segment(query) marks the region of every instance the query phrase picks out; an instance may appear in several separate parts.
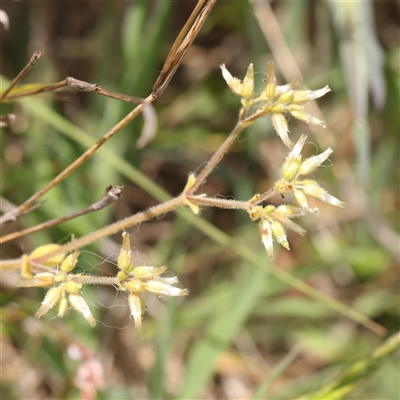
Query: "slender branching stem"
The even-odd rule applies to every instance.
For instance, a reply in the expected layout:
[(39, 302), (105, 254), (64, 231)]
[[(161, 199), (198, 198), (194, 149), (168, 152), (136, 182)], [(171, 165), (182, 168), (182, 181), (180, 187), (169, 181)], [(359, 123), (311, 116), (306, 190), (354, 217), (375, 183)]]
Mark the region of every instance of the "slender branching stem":
[(0, 263), (0, 271), (13, 270), (21, 270), (21, 266), (22, 260), (20, 257), (19, 259), (1, 260)]
[(29, 71), (34, 65), (40, 57), (41, 56), (41, 52), (39, 51), (35, 51), (28, 63), (21, 71), (12, 81), (6, 89), (0, 95), (0, 101), (2, 101), (12, 89)]
[(63, 80), (52, 84), (51, 84), (34, 89), (23, 91), (16, 93), (12, 93), (7, 96), (6, 95), (7, 99), (13, 99), (17, 98), (30, 96), (59, 89), (63, 87), (69, 87), (76, 90), (81, 91), (94, 93), (118, 100), (119, 100), (136, 104), (143, 102), (146, 99), (133, 96), (131, 96), (114, 92), (101, 88), (98, 84), (94, 84), (79, 80), (72, 77), (68, 77)]
[(237, 138), (242, 131), (247, 127), (252, 124), (255, 120), (267, 114), (264, 110), (257, 111), (253, 114), (246, 118), (242, 118), (247, 114), (247, 110), (242, 109), (240, 113), (240, 119), (236, 126), (230, 134), (213, 155), (209, 161), (200, 173), (196, 178), (196, 182), (190, 188), (187, 193), (188, 196), (193, 195), (200, 186), (200, 185), (204, 183), (206, 179), (211, 173)]
[(113, 188), (110, 184), (107, 188), (105, 193), (102, 198), (89, 206), (82, 209), (74, 212), (45, 222), (19, 231), (13, 232), (4, 236), (0, 237), (0, 244), (16, 239), (41, 230), (49, 228), (70, 220), (81, 216), (91, 212), (100, 210), (118, 200), (119, 197), (122, 192), (122, 187), (117, 186)]
[(192, 203), (203, 206), (220, 208), (227, 209), (239, 209), (246, 210), (248, 207), (248, 201), (240, 201), (218, 198), (212, 198), (206, 197), (199, 195), (201, 196), (187, 196), (186, 198)]
[(153, 94), (158, 97), (162, 94), (174, 75), (184, 56), (196, 37), (202, 26), (210, 13), (216, 2), (216, 0), (198, 0), (198, 2), (174, 43), (168, 55), (160, 73), (153, 87)]
[(14, 220), (22, 213), (29, 208), (42, 196), (68, 176), (71, 173), (81, 165), (97, 151), (100, 147), (142, 112), (143, 104), (152, 103), (156, 97), (152, 94), (145, 99), (144, 103), (140, 104), (136, 107), (125, 117), (110, 130), (98, 141), (58, 175), (46, 185), (18, 207), (0, 218), (0, 225), (10, 220)]
[(266, 192), (261, 195), (257, 196), (256, 196), (251, 200), (249, 201), (248, 205), (250, 208), (255, 206), (261, 203), (271, 197), (276, 193), (275, 189), (271, 188)]
[(186, 205), (184, 197), (181, 195), (170, 200), (150, 208), (146, 211), (137, 213), (131, 216), (104, 227), (81, 238), (72, 241), (60, 247), (54, 251), (34, 260), (36, 262), (43, 262), (59, 254), (68, 253), (85, 246), (99, 239), (106, 237), (133, 226), (160, 216), (182, 206)]
[(34, 95), (43, 93), (57, 90), (63, 87), (67, 86), (66, 79), (64, 79), (64, 80), (47, 85), (44, 86), (40, 85), (42, 87), (37, 87), (32, 89), (28, 89), (23, 91), (19, 91), (8, 95), (6, 97), (7, 100), (12, 100), (17, 98), (26, 97)]
[(106, 285), (119, 286), (119, 282), (117, 277), (100, 276), (82, 275), (76, 275), (71, 279), (75, 282), (83, 284), (102, 285)]
[(189, 196), (195, 193), (199, 187), (206, 179), (209, 176), (216, 166), (221, 160), (230, 147), (234, 142), (238, 136), (243, 130), (245, 127), (243, 123), (238, 123), (234, 129), (231, 133), (214, 154), (198, 176), (196, 177), (196, 181), (187, 193)]
[[(188, 21), (182, 29), (169, 54), (161, 72), (153, 87), (152, 93), (141, 103), (116, 125), (109, 131), (93, 146), (89, 149), (44, 187), (32, 196), (17, 208), (6, 214), (0, 217), (0, 226), (8, 222), (15, 220), (24, 213), (42, 196), (53, 187), (59, 183), (95, 153), (95, 151), (131, 121), (159, 96), (161, 95), (174, 75), (188, 49), (193, 42), (216, 2), (216, 0), (200, 0), (194, 10)], [(25, 69), (29, 70), (28, 66), (36, 61), (34, 58), (40, 56), (40, 52), (36, 52), (32, 58), (29, 64), (18, 76), (12, 83), (12, 86), (5, 91), (0, 98), (4, 97), (21, 78), (26, 73)], [(93, 84), (94, 88), (88, 87), (86, 82), (74, 80), (69, 82), (72, 86), (76, 84), (78, 90), (85, 90), (90, 91), (99, 87)], [(65, 80), (57, 83), (58, 87), (66, 86), (68, 79), (72, 80), (75, 78), (66, 78)]]

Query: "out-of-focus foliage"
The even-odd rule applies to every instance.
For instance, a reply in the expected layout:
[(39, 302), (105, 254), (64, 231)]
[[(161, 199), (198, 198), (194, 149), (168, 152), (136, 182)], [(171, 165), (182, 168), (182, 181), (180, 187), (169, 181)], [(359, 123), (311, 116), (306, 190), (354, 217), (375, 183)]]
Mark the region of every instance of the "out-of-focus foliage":
[[(259, 85), (263, 84), (268, 59), (274, 59), (280, 84), (298, 76), (282, 76), (298, 67), (303, 75), (300, 85), (313, 90), (328, 84), (333, 91), (318, 102), (328, 129), (317, 128), (312, 135), (309, 126), (292, 118), (289, 125), (293, 142), (304, 132), (309, 134), (308, 155), (333, 147), (332, 168), (318, 169), (318, 179), (330, 192), (347, 203), (345, 211), (320, 203), (321, 216), (300, 221), (309, 233), (304, 238), (289, 234), (291, 252), (281, 249), (275, 264), (380, 323), (391, 333), (398, 331), (399, 181), (400, 6), (393, 2), (272, 2), (278, 28), (267, 41), (253, 12), (264, 3), (218, 2), (164, 95), (154, 103), (159, 120), (156, 138), (141, 151), (135, 147), (143, 123), (140, 118), (127, 126), (91, 159), (45, 196), (46, 203), (19, 221), (16, 228), (27, 227), (87, 206), (100, 197), (108, 183), (125, 185), (124, 195), (115, 206), (2, 246), (1, 259), (17, 256), (45, 243), (64, 242), (157, 203), (140, 182), (132, 166), (175, 196), (183, 190), (189, 173), (205, 163), (234, 126), (240, 105), (220, 75), (219, 65), (225, 63), (234, 76), (243, 76), (250, 61), (254, 64)], [(99, 322), (94, 331), (73, 312), (61, 320), (34, 320), (44, 292), (34, 289), (15, 289), (16, 274), (2, 273), (2, 398), (73, 399), (78, 395), (73, 383), (79, 364), (66, 349), (76, 340), (92, 349), (104, 368), (107, 386), (98, 395), (99, 399), (183, 398), (226, 399), (249, 398), (297, 343), (302, 350), (259, 398), (291, 398), (322, 389), (342, 368), (370, 354), (385, 340), (290, 288), (207, 237), (181, 218), (168, 214), (162, 219), (146, 223), (130, 231), (135, 263), (168, 266), (191, 292), (185, 300), (150, 298), (141, 333), (135, 331), (125, 303), (111, 288), (86, 289), (85, 297)], [(51, 83), (69, 76), (98, 84), (109, 90), (141, 97), (149, 94), (166, 55), (196, 2), (97, 2), (7, 2), (1, 5), (9, 18), (9, 31), (1, 31), (1, 74), (10, 81), (37, 49), (43, 56), (22, 83)], [(91, 94), (63, 90), (12, 103), (1, 103), (1, 114), (16, 113), (16, 122), (1, 132), (2, 197), (19, 205), (56, 175), (130, 111), (133, 106)], [(287, 152), (266, 118), (245, 131), (203, 187), (205, 193), (244, 200), (273, 186)], [(240, 211), (205, 209), (201, 216), (268, 261), (255, 225)], [(399, 355), (380, 364), (377, 371), (346, 397), (356, 399), (398, 399)], [(80, 268), (95, 274), (115, 274), (120, 241), (119, 234), (82, 251)], [(283, 37), (296, 64), (286, 57), (280, 42)], [(368, 16), (361, 25), (356, 22), (363, 14)]]

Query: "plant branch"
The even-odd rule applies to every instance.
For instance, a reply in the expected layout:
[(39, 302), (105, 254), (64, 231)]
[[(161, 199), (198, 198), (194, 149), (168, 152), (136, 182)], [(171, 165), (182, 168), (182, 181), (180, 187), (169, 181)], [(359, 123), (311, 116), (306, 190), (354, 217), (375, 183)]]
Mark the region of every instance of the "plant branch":
[(72, 77), (68, 77), (63, 80), (52, 84), (43, 86), (38, 88), (14, 93), (4, 96), (8, 99), (13, 99), (17, 98), (30, 96), (42, 93), (51, 91), (56, 90), (63, 87), (69, 87), (75, 90), (80, 91), (96, 93), (107, 97), (131, 103), (138, 104), (144, 101), (144, 98), (136, 97), (118, 93), (101, 88), (98, 84), (94, 83), (94, 84), (79, 80)]
[(184, 56), (196, 37), (215, 4), (217, 0), (199, 0), (195, 8), (191, 14), (185, 25), (182, 29), (174, 43), (168, 55), (161, 71), (153, 87), (153, 93), (157, 98), (162, 94), (174, 75)]
[(85, 275), (81, 274), (79, 275), (75, 275), (71, 280), (78, 283), (96, 285), (108, 285), (119, 286), (119, 281), (117, 277), (99, 276)]
[[(196, 178), (196, 181), (187, 192), (187, 195), (190, 196), (194, 194), (199, 187), (206, 179), (214, 169), (221, 160), (225, 154), (232, 145), (239, 135), (244, 129), (250, 125), (257, 119), (268, 114), (265, 111), (261, 109), (250, 116), (244, 119), (240, 119), (236, 126), (226, 139), (221, 145), (218, 149), (213, 155), (209, 161), (200, 173)], [(242, 111), (239, 113), (242, 114)]]
[(42, 196), (46, 193), (53, 187), (57, 185), (71, 173), (81, 165), (89, 158), (106, 142), (136, 117), (142, 111), (144, 103), (152, 103), (156, 97), (151, 93), (144, 101), (136, 107), (125, 117), (110, 130), (99, 140), (59, 174), (46, 185), (18, 207), (0, 218), (0, 226), (6, 222), (11, 221), (16, 219), (31, 206)]
[(86, 214), (90, 212), (99, 210), (117, 201), (120, 196), (122, 192), (123, 187), (117, 186), (115, 188), (108, 184), (104, 195), (96, 202), (85, 208), (61, 217), (56, 218), (26, 229), (20, 231), (14, 232), (4, 236), (0, 237), (0, 244), (4, 243), (17, 238), (36, 232), (40, 230), (46, 229), (59, 224), (78, 217)]
[(12, 89), (29, 71), (34, 65), (40, 57), (41, 56), (41, 52), (39, 51), (35, 51), (28, 63), (15, 78), (14, 78), (5, 91), (0, 94), (0, 101), (2, 101)]
[[(155, 83), (151, 94), (98, 141), (49, 183), (18, 207), (0, 218), (0, 226), (8, 222), (16, 220), (21, 214), (25, 212), (42, 196), (53, 187), (59, 183), (95, 153), (100, 147), (120, 130), (130, 122), (146, 107), (162, 94), (172, 78), (181, 62), (188, 49), (194, 40), (212, 9), (215, 4), (216, 0), (199, 0), (199, 1), (184, 27), (179, 34)], [(90, 89), (85, 82), (76, 80), (72, 82), (82, 89)], [(61, 87), (65, 83), (62, 81), (57, 84)]]
[(241, 201), (231, 200), (219, 198), (215, 198), (205, 197), (201, 195), (197, 196), (185, 196), (190, 202), (195, 204), (209, 207), (213, 207), (225, 209), (237, 209), (246, 210), (248, 206), (248, 201)]
[(261, 195), (254, 196), (253, 199), (250, 200), (248, 204), (250, 208), (255, 206), (261, 203), (271, 197), (276, 193), (275, 189), (271, 188), (266, 192)]
[(56, 250), (32, 261), (41, 263), (57, 255), (64, 253), (68, 253), (76, 249), (78, 249), (104, 237), (106, 237), (116, 233), (122, 230), (152, 219), (174, 210), (175, 209), (186, 205), (184, 197), (181, 195), (170, 200), (150, 208), (146, 211), (137, 213), (131, 216), (104, 227), (81, 238), (72, 241), (60, 247)]

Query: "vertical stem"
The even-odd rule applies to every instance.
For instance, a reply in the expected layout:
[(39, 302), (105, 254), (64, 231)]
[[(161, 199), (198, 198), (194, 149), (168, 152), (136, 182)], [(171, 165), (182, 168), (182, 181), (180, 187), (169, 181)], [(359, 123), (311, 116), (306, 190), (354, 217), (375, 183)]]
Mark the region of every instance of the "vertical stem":
[(0, 94), (0, 101), (2, 101), (12, 89), (29, 71), (34, 65), (41, 55), (41, 51), (35, 51), (27, 65), (23, 68), (21, 72), (16, 76), (5, 91)]
[(251, 125), (256, 119), (263, 117), (269, 114), (268, 110), (261, 109), (257, 111), (253, 114), (246, 118), (248, 110), (245, 106), (240, 112), (239, 120), (237, 124), (234, 129), (212, 157), (207, 164), (196, 178), (196, 181), (186, 193), (187, 196), (192, 196), (199, 187), (206, 179), (210, 174), (215, 167), (221, 160), (225, 154), (241, 132), (247, 127)]
[(192, 187), (186, 192), (186, 196), (192, 196), (199, 187), (206, 179), (210, 174), (215, 167), (221, 160), (227, 151), (239, 135), (247, 125), (242, 122), (239, 122), (231, 133), (214, 154), (198, 176), (196, 177), (196, 181)]

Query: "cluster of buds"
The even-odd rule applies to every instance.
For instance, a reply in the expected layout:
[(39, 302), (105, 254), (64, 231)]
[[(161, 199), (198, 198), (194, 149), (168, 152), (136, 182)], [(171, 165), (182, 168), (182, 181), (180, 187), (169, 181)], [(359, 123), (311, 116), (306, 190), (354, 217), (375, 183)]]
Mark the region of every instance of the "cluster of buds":
[(306, 232), (302, 227), (291, 221), (291, 219), (305, 215), (307, 213), (302, 208), (288, 205), (282, 205), (278, 207), (270, 205), (264, 207), (257, 205), (249, 208), (248, 211), (250, 218), (254, 221), (260, 220), (259, 225), (262, 243), (263, 243), (267, 252), (269, 259), (272, 261), (274, 257), (273, 246), (273, 238), (286, 249), (290, 250), (285, 228), (288, 228), (303, 236)]
[(128, 300), (132, 317), (136, 328), (139, 332), (141, 328), (143, 315), (145, 310), (145, 304), (142, 296), (146, 291), (157, 295), (176, 296), (185, 296), (189, 294), (189, 289), (182, 289), (172, 286), (178, 282), (178, 277), (160, 277), (167, 270), (166, 266), (159, 267), (147, 266), (134, 266), (131, 260), (131, 256), (130, 239), (128, 233), (124, 231), (122, 246), (118, 258), (118, 267), (120, 270), (117, 275), (118, 284), (120, 289), (129, 293)]
[(333, 151), (330, 147), (319, 155), (311, 157), (303, 161), (300, 153), (307, 139), (307, 135), (302, 134), (300, 138), (289, 154), (284, 163), (282, 169), (282, 178), (275, 183), (274, 190), (284, 196), (293, 193), (294, 198), (302, 209), (314, 213), (319, 213), (318, 208), (310, 209), (308, 205), (307, 196), (335, 206), (343, 208), (345, 203), (332, 196), (314, 180), (310, 179), (299, 179), (299, 177), (310, 174), (320, 166), (329, 156)]
[(92, 327), (96, 326), (96, 322), (84, 298), (80, 293), (83, 284), (79, 282), (82, 275), (77, 275), (69, 273), (76, 267), (80, 251), (76, 251), (64, 258), (57, 269), (53, 271), (35, 274), (31, 279), (24, 280), (19, 282), (18, 286), (23, 287), (48, 287), (52, 286), (48, 291), (45, 296), (41, 306), (35, 314), (36, 318), (40, 318), (56, 305), (58, 308), (58, 316), (63, 317), (71, 306), (73, 309), (82, 314)]
[(245, 77), (242, 82), (237, 78), (233, 77), (226, 68), (224, 63), (220, 66), (225, 80), (233, 92), (241, 97), (242, 107), (246, 110), (255, 105), (257, 106), (256, 112), (262, 111), (259, 116), (272, 115), (273, 126), (283, 142), (287, 147), (291, 149), (293, 145), (288, 136), (289, 131), (285, 113), (289, 113), (294, 117), (309, 124), (319, 125), (325, 128), (324, 122), (307, 112), (304, 107), (304, 103), (321, 97), (331, 90), (328, 86), (315, 91), (307, 90), (294, 90), (298, 83), (294, 81), (286, 85), (278, 86), (275, 75), (273, 62), (269, 60), (264, 90), (260, 93), (254, 93), (254, 71), (252, 63), (249, 66)]
[(283, 164), (282, 171), (282, 178), (275, 183), (274, 191), (285, 197), (292, 193), (297, 205), (284, 205), (277, 207), (270, 205), (263, 207), (255, 204), (259, 203), (263, 196), (259, 195), (254, 196), (249, 202), (248, 212), (251, 219), (255, 221), (260, 220), (259, 227), (261, 235), (261, 239), (266, 249), (270, 260), (273, 260), (273, 238), (284, 247), (289, 250), (289, 245), (286, 234), (285, 228), (288, 228), (302, 235), (306, 233), (304, 229), (289, 219), (311, 214), (318, 214), (320, 210), (316, 207), (311, 209), (308, 205), (307, 196), (338, 207), (344, 207), (345, 203), (332, 196), (315, 181), (310, 179), (299, 179), (301, 176), (309, 174), (318, 168), (329, 156), (332, 152), (331, 148), (316, 156), (313, 156), (303, 161), (300, 153), (308, 136), (303, 134), (291, 151)]

